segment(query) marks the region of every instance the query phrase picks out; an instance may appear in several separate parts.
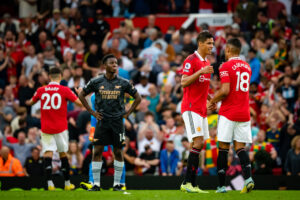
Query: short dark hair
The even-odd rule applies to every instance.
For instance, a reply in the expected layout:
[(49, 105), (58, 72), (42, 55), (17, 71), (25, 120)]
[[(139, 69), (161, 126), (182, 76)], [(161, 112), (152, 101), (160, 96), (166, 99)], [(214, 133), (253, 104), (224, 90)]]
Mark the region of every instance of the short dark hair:
[(204, 42), (208, 39), (213, 38), (213, 35), (208, 31), (202, 31), (202, 33), (201, 31), (197, 37), (197, 43), (202, 42)]
[(31, 150), (32, 153), (34, 150), (40, 151), (37, 147), (33, 147)]
[(102, 63), (105, 64), (108, 59), (110, 58), (114, 58), (118, 59), (112, 54), (108, 54), (104, 56), (102, 60)]
[(181, 142), (189, 142), (187, 137), (183, 137), (181, 140)]
[(240, 40), (237, 38), (231, 38), (233, 39), (229, 39), (227, 42), (227, 45), (229, 45), (233, 47), (233, 51), (234, 51), (239, 54), (242, 46)]
[(61, 74), (61, 70), (57, 67), (52, 67), (51, 69), (50, 67), (49, 73), (50, 77), (52, 75), (56, 75)]

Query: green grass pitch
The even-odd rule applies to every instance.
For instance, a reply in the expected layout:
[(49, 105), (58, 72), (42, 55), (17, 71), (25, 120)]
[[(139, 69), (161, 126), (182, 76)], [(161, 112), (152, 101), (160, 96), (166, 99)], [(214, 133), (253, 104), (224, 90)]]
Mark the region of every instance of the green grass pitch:
[(75, 191), (0, 191), (0, 199), (3, 200), (70, 200), (97, 200), (101, 199), (106, 200), (175, 200), (179, 199), (186, 200), (266, 200), (294, 200), (299, 199), (300, 195), (300, 191), (277, 191), (255, 190), (250, 193), (246, 194), (241, 194), (237, 191), (230, 191), (225, 194), (215, 194), (215, 191), (209, 191), (209, 194), (198, 194), (184, 193), (178, 190), (129, 190), (125, 193), (121, 192), (116, 192), (106, 190), (99, 192)]

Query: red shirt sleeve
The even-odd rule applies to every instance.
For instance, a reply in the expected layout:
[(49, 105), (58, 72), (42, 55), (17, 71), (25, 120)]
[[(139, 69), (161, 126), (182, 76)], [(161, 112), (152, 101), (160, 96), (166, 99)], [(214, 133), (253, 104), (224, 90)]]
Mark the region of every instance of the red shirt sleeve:
[(40, 95), (41, 91), (40, 93), (41, 89), (40, 87), (35, 93), (33, 97), (32, 98), (33, 101), (36, 102), (40, 99)]
[(230, 81), (229, 72), (228, 65), (225, 64), (221, 65), (221, 66), (219, 70), (219, 74), (221, 81), (221, 83), (229, 83)]
[(187, 59), (184, 63), (182, 71), (182, 74), (188, 75), (189, 76), (193, 74), (194, 70), (193, 64), (194, 66), (193, 62), (192, 62), (188, 60)]
[(66, 87), (65, 90), (66, 99), (67, 99), (72, 102), (76, 101), (78, 97), (71, 91), (71, 89)]

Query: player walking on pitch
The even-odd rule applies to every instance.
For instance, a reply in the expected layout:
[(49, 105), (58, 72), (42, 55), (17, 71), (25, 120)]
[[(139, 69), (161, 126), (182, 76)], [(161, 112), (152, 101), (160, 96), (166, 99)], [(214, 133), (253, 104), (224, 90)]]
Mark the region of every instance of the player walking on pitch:
[(65, 190), (69, 190), (74, 189), (74, 185), (70, 183), (70, 168), (67, 156), (69, 138), (68, 134), (67, 111), (67, 102), (68, 100), (73, 102), (80, 106), (83, 106), (76, 95), (67, 87), (60, 85), (61, 77), (61, 72), (59, 68), (53, 67), (55, 68), (51, 68), (49, 74), (51, 82), (47, 85), (39, 88), (34, 95), (31, 100), (26, 102), (27, 105), (34, 105), (39, 99), (41, 102), (41, 132), (42, 130), (41, 139), (44, 156), (46, 177), (48, 185), (48, 190), (56, 190), (52, 181), (52, 162), (53, 152), (58, 151), (60, 156), (61, 162), (61, 169), (63, 173), (65, 181)]
[[(94, 136), (94, 146), (92, 162), (92, 169), (94, 181), (93, 187), (91, 191), (100, 191), (100, 175), (102, 164), (102, 153), (105, 145), (113, 145), (113, 150), (115, 158), (114, 163), (114, 184), (113, 186), (114, 190), (123, 190), (120, 181), (122, 175), (124, 163), (122, 148), (125, 141), (125, 133), (123, 121), (123, 118), (127, 118), (134, 110), (140, 102), (141, 98), (136, 89), (126, 80), (116, 75), (117, 67), (117, 59), (114, 55), (110, 54), (103, 57), (103, 63), (106, 67), (106, 71), (105, 75), (101, 75), (91, 80), (83, 89), (80, 93), (79, 97), (82, 103), (86, 108), (88, 112), (98, 120)], [(126, 92), (136, 99), (135, 100), (127, 113), (125, 112), (124, 99), (124, 95)], [(95, 107), (96, 111), (93, 111), (84, 97), (93, 92), (95, 93)]]
[(250, 65), (239, 58), (241, 47), (241, 42), (236, 37), (227, 41), (225, 50), (225, 56), (228, 61), (221, 65), (219, 72), (221, 81), (221, 88), (210, 101), (208, 107), (212, 107), (217, 102), (222, 101), (221, 107), (219, 111), (218, 130), (217, 136), (219, 143), (219, 153), (217, 163), (219, 182), (220, 185), (216, 192), (219, 193), (226, 193), (225, 178), (227, 167), (227, 161), (230, 144), (233, 140), (235, 150), (240, 160), (240, 161), (244, 175), (245, 181), (244, 187), (241, 192), (242, 193), (250, 192), (254, 187), (254, 182), (251, 176), (251, 166), (249, 157), (245, 150), (245, 143), (252, 143), (249, 100), (249, 89), (251, 73)]
[(206, 56), (210, 55), (214, 44), (213, 36), (208, 31), (202, 31), (197, 38), (198, 49), (194, 53), (187, 57), (183, 64), (183, 74), (181, 82), (184, 94), (183, 95), (181, 110), (185, 125), (189, 141), (192, 142), (192, 147), (188, 159), (187, 170), (183, 184), (181, 186), (182, 191), (194, 193), (208, 193), (203, 191), (196, 186), (196, 174), (199, 163), (199, 155), (203, 146), (203, 141), (209, 137), (207, 117), (207, 102), (210, 98), (208, 93), (210, 82), (211, 73), (213, 73), (213, 68), (210, 63), (206, 58)]

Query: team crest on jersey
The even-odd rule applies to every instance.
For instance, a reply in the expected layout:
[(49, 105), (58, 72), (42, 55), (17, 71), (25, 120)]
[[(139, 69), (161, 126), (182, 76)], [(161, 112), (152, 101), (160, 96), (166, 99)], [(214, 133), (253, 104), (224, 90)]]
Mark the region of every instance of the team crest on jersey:
[(201, 127), (197, 127), (197, 132), (201, 132)]
[(118, 85), (117, 86), (116, 84), (115, 89), (120, 89), (122, 87)]
[(184, 68), (188, 70), (191, 68), (191, 64), (190, 63), (186, 63)]

